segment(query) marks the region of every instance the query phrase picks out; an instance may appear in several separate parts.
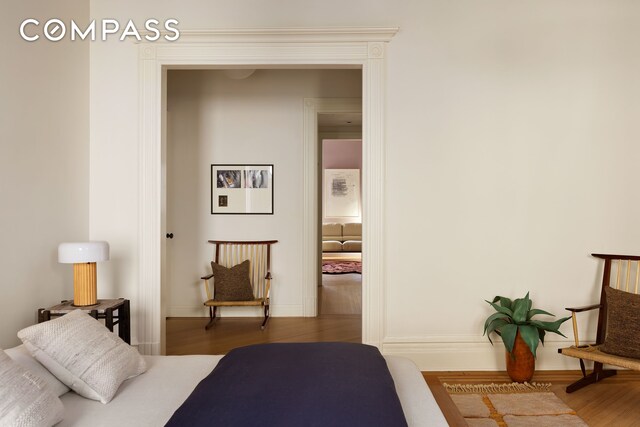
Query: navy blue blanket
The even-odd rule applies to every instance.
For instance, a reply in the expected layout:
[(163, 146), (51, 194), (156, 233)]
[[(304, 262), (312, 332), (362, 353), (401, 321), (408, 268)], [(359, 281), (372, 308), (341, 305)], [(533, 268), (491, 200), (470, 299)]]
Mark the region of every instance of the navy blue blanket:
[(203, 379), (183, 404), (174, 413), (167, 426), (199, 427), (204, 426), (288, 426), (302, 427), (313, 426), (386, 427), (407, 426), (394, 383), (385, 361), (377, 348), (361, 344), (343, 343), (283, 343), (250, 346), (236, 349), (227, 354), (207, 377)]

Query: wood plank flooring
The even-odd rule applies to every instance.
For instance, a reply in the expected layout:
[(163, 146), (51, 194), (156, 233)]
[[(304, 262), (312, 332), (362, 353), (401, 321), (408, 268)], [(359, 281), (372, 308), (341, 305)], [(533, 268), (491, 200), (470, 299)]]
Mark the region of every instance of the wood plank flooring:
[(333, 275), (327, 274), (323, 274), (322, 279), (322, 285), (319, 289), (319, 312), (321, 316), (338, 314), (362, 315), (362, 274), (350, 273), (348, 274), (337, 274)]
[[(606, 379), (599, 383), (582, 389), (570, 394), (565, 393), (566, 386), (581, 377), (581, 373), (577, 371), (537, 371), (533, 381), (538, 382), (552, 382), (552, 391), (571, 408), (591, 427), (640, 427), (640, 372), (620, 371), (616, 376)], [(443, 395), (442, 391), (446, 392), (440, 383), (465, 383), (469, 384), (499, 382), (511, 382), (505, 372), (473, 372), (422, 372), (451, 426), (467, 426), (460, 416), (448, 395)]]
[(361, 317), (354, 315), (335, 315), (315, 318), (299, 317), (276, 317), (270, 319), (266, 329), (263, 332), (260, 328), (262, 318), (236, 318), (226, 317), (217, 320), (215, 325), (206, 332), (204, 327), (209, 319), (203, 318), (167, 318), (167, 355), (202, 354), (226, 354), (231, 349), (252, 344), (280, 342), (323, 342), (330, 341), (353, 342), (361, 342), (362, 331), (361, 324)]

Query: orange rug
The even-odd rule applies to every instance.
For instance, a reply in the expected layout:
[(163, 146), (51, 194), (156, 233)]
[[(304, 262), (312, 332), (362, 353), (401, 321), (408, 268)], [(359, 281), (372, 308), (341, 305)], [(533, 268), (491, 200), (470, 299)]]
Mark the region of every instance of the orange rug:
[(470, 427), (523, 427), (527, 426), (544, 427), (583, 427), (588, 425), (579, 416), (550, 390), (551, 384), (506, 383), (508, 384), (443, 384)]

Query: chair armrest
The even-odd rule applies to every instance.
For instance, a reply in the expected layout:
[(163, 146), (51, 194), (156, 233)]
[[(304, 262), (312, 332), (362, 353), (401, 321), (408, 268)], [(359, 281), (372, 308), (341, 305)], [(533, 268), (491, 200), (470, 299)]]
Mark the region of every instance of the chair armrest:
[(213, 273), (206, 276), (201, 277), (202, 280), (204, 280), (203, 285), (207, 296), (207, 300), (210, 300), (214, 298), (214, 294), (215, 290), (214, 288), (212, 293), (212, 289), (210, 289), (210, 284), (209, 279), (213, 278)]
[(599, 308), (601, 307), (601, 304), (593, 304), (587, 306), (572, 308), (564, 308), (567, 310), (575, 313), (587, 311)]
[(593, 304), (588, 306), (576, 307), (575, 308), (569, 307), (565, 309), (571, 312), (571, 314), (573, 327), (575, 347), (579, 347), (580, 345), (578, 333), (577, 317), (577, 313), (583, 312), (595, 309), (601, 307), (601, 304)]

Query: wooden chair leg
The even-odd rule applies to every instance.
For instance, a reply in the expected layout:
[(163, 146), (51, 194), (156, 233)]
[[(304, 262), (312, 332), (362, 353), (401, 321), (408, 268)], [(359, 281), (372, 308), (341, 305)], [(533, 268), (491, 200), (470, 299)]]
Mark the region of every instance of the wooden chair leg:
[(607, 378), (617, 374), (617, 370), (604, 370), (602, 364), (602, 363), (595, 362), (593, 371), (579, 380), (567, 386), (566, 391), (567, 393), (571, 393), (582, 388), (586, 386), (597, 382), (605, 378)]
[(264, 330), (268, 321), (269, 317), (269, 305), (265, 305), (264, 308), (264, 313), (265, 317), (263, 322), (261, 326), (261, 330)]
[(215, 307), (209, 307), (210, 319), (209, 323), (205, 326), (205, 330), (207, 330), (212, 327), (216, 319), (216, 315), (217, 307), (213, 306)]

